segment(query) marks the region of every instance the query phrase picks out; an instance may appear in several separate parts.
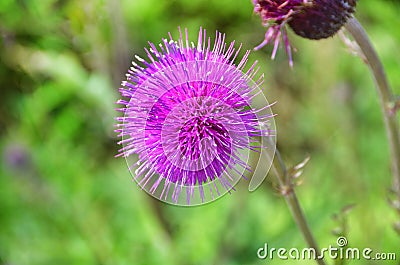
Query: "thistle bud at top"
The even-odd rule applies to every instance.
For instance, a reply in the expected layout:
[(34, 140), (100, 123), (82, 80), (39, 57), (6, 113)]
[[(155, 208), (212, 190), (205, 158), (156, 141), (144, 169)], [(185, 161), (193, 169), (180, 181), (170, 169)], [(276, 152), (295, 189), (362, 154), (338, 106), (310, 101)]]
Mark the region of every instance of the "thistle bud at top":
[(319, 39), (331, 37), (344, 25), (355, 10), (356, 0), (253, 0), (254, 8), (254, 12), (260, 15), (264, 26), (269, 27), (265, 35), (265, 39), (260, 45), (255, 48), (257, 50), (266, 45), (273, 40), (274, 44), (274, 49), (271, 57), (274, 58), (282, 37), (286, 51), (289, 57), (290, 64), (292, 65), (291, 50), (290, 44), (288, 40), (285, 25), (288, 24), (296, 34), (305, 38), (318, 40)]

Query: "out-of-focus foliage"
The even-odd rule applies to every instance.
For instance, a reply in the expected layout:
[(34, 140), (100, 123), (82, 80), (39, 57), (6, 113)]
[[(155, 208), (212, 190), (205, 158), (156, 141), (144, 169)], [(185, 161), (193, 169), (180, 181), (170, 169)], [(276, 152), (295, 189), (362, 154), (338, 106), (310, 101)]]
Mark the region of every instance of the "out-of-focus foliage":
[[(0, 264), (24, 265), (69, 264), (175, 264), (284, 264), (278, 260), (258, 260), (256, 251), (266, 243), (273, 247), (306, 247), (283, 200), (268, 181), (254, 193), (247, 193), (247, 181), (241, 181), (236, 192), (208, 205), (192, 208), (173, 207), (154, 200), (132, 183), (124, 161), (113, 157), (117, 153), (116, 138), (113, 128), (118, 87), (134, 54), (144, 55), (143, 47), (147, 45), (147, 41), (158, 42), (170, 32), (177, 37), (177, 26), (189, 28), (193, 41), (200, 26), (206, 28), (211, 36), (217, 30), (227, 33), (227, 41), (234, 40), (243, 43), (244, 49), (251, 49), (262, 41), (265, 30), (252, 12), (251, 1), (157, 0), (136, 1), (88, 0), (0, 0), (0, 148), (2, 156), (0, 171)], [(310, 154), (311, 160), (304, 174), (304, 183), (299, 188), (299, 197), (317, 239), (322, 247), (335, 246), (336, 238), (331, 232), (339, 225), (330, 217), (350, 202), (357, 205), (348, 215), (348, 239), (352, 247), (368, 247), (377, 252), (397, 252), (399, 260), (399, 238), (390, 227), (398, 217), (386, 202), (387, 190), (391, 186), (387, 143), (375, 89), (367, 68), (359, 58), (352, 57), (337, 37), (320, 41), (308, 41), (289, 34), (297, 52), (294, 56), (295, 69), (289, 68), (283, 51), (274, 62), (269, 60), (270, 47), (252, 54), (251, 59), (260, 61), (261, 71), (266, 74), (265, 92), (270, 101), (278, 101), (274, 109), (277, 114), (278, 144), (286, 162), (294, 164)], [(400, 4), (396, 1), (359, 1), (357, 16), (367, 29), (387, 70), (389, 80), (395, 91), (400, 94)], [(363, 260), (350, 264), (376, 264)], [(296, 264), (313, 264), (313, 261), (296, 261)]]

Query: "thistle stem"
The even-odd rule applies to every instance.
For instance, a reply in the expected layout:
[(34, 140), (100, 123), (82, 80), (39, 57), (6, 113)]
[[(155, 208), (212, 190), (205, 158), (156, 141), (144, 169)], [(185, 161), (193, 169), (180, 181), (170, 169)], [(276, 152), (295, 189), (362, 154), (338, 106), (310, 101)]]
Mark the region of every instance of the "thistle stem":
[(391, 165), (393, 176), (393, 188), (399, 199), (400, 197), (400, 138), (399, 127), (397, 119), (395, 107), (396, 103), (396, 99), (389, 86), (383, 66), (366, 32), (356, 18), (350, 18), (345, 26), (347, 30), (353, 37), (359, 46), (363, 53), (371, 71), (374, 77), (383, 116), (387, 136), (389, 144), (391, 160)]
[(318, 258), (320, 251), (304, 215), (303, 211), (298, 200), (292, 183), (285, 165), (281, 157), (280, 153), (278, 149), (276, 149), (275, 154), (275, 158), (273, 163), (271, 167), (278, 181), (281, 191), (281, 192), (284, 197), (294, 219), (297, 225), (309, 247), (315, 250), (316, 256), (316, 262), (320, 265), (325, 265), (325, 262), (321, 259)]

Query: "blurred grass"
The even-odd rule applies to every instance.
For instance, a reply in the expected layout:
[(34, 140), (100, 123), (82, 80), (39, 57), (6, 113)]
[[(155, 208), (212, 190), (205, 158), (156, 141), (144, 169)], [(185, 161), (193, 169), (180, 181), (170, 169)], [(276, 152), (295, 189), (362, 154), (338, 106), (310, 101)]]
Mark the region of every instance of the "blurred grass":
[[(132, 183), (124, 161), (113, 157), (117, 153), (116, 136), (113, 130), (117, 89), (134, 54), (143, 55), (147, 41), (158, 42), (170, 32), (176, 37), (178, 26), (187, 27), (193, 40), (200, 25), (211, 35), (217, 30), (227, 33), (227, 41), (235, 40), (242, 43), (245, 49), (251, 49), (262, 41), (265, 30), (253, 14), (251, 2), (221, 0), (129, 1), (93, 0), (89, 1), (21, 0), (1, 0), (0, 5), (0, 102), (0, 148), (2, 155), (0, 173), (0, 264), (167, 264), (283, 264), (278, 260), (257, 260), (256, 250), (267, 242), (270, 246), (288, 248), (305, 246), (283, 200), (268, 181), (254, 193), (247, 193), (247, 182), (241, 181), (236, 192), (208, 205), (188, 209), (166, 205), (151, 198)], [(335, 245), (336, 238), (331, 232), (337, 225), (330, 217), (348, 203), (356, 203), (356, 207), (349, 213), (349, 242), (352, 247), (369, 247), (378, 252), (399, 252), (399, 238), (391, 229), (392, 223), (399, 218), (386, 202), (390, 179), (387, 144), (375, 90), (367, 68), (358, 58), (352, 57), (337, 37), (316, 42), (304, 40), (290, 33), (290, 38), (296, 48), (294, 69), (289, 68), (284, 52), (280, 51), (275, 62), (268, 59), (272, 47), (251, 54), (251, 59), (260, 61), (261, 71), (266, 74), (265, 91), (270, 102), (277, 101), (274, 110), (277, 114), (278, 144), (288, 164), (299, 162), (309, 153), (312, 159), (304, 174), (304, 184), (298, 188), (299, 196), (316, 237), (321, 246)], [(388, 73), (389, 80), (396, 93), (400, 94), (400, 5), (395, 1), (359, 1), (357, 15), (368, 31)], [(368, 261), (352, 261), (351, 264), (376, 264)], [(295, 264), (314, 264), (310, 261), (299, 261)]]

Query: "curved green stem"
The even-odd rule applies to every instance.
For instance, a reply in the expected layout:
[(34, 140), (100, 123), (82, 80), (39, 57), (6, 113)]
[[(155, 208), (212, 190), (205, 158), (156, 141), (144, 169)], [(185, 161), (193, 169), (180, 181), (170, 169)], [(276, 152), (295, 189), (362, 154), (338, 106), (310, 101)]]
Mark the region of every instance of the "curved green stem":
[(399, 127), (395, 109), (396, 98), (395, 97), (390, 89), (383, 66), (370, 40), (366, 32), (356, 18), (352, 16), (345, 26), (348, 32), (351, 34), (363, 53), (375, 80), (376, 86), (380, 100), (381, 109), (383, 114), (386, 131), (389, 144), (391, 159), (391, 165), (393, 176), (393, 188), (399, 198), (400, 198), (400, 138)]
[(305, 240), (310, 248), (314, 249), (317, 256), (315, 261), (320, 265), (325, 265), (324, 259), (319, 259), (318, 257), (320, 250), (317, 244), (311, 231), (299, 202), (296, 195), (294, 188), (287, 171), (285, 164), (282, 159), (280, 153), (277, 148), (275, 151), (275, 158), (271, 167), (278, 181), (280, 187), (281, 193), (284, 197), (294, 219)]

